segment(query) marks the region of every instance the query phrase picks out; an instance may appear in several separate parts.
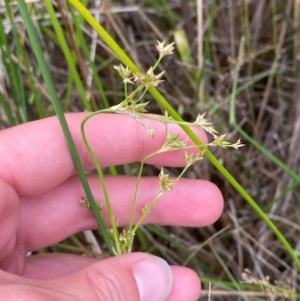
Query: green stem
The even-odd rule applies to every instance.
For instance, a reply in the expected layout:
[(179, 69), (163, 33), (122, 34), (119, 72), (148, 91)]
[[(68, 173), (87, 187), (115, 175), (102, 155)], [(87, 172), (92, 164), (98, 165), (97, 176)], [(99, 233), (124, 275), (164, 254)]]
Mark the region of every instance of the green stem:
[(157, 196), (155, 198), (150, 204), (148, 208), (148, 210), (144, 210), (144, 211), (141, 217), (132, 230), (132, 232), (134, 232), (135, 233), (140, 226), (151, 210), (158, 200), (163, 194), (163, 192), (159, 192)]
[(145, 161), (143, 160), (141, 163), (138, 175), (137, 180), (135, 187), (134, 195), (131, 209), (130, 218), (129, 227), (129, 231), (133, 231), (132, 230), (134, 215), (134, 211), (136, 204), (137, 194), (141, 177)]
[[(149, 210), (144, 210), (142, 216), (136, 224), (132, 230), (132, 232), (136, 232), (144, 220), (152, 209), (159, 199), (165, 192), (161, 191), (159, 191), (158, 194), (148, 207)], [(178, 177), (174, 180), (173, 185), (175, 185), (183, 175), (190, 166), (192, 164), (187, 164)], [(151, 156), (165, 152), (168, 152), (173, 150), (175, 149), (169, 149), (171, 150), (158, 151), (154, 154), (151, 154)]]
[(109, 197), (104, 177), (103, 173), (96, 156), (89, 143), (88, 142), (84, 129), (85, 123), (91, 118), (96, 115), (103, 113), (111, 113), (111, 109), (102, 109), (104, 110), (97, 111), (89, 114), (82, 120), (80, 128), (81, 128), (81, 133), (83, 140), (84, 143), (92, 159), (97, 171), (104, 196), (112, 228), (113, 232), (113, 238), (115, 243), (117, 254), (121, 254), (120, 243), (118, 237), (118, 231), (115, 219), (114, 218), (113, 211)]
[(146, 87), (145, 89), (139, 98), (138, 98), (137, 102), (139, 102), (144, 96), (148, 90)]
[(147, 156), (142, 160), (139, 171), (136, 184), (135, 187), (134, 195), (131, 209), (130, 218), (129, 226), (129, 230), (132, 231), (133, 222), (134, 214), (134, 210), (136, 205), (137, 195), (138, 190), (140, 181), (142, 174), (143, 168), (146, 161), (147, 160), (152, 157), (158, 154), (159, 152), (159, 150)]
[(127, 106), (128, 104), (128, 93), (127, 84), (125, 81), (124, 86), (124, 93), (126, 104)]
[(161, 61), (163, 57), (163, 56), (160, 55), (158, 59), (152, 68), (153, 69), (153, 73)]

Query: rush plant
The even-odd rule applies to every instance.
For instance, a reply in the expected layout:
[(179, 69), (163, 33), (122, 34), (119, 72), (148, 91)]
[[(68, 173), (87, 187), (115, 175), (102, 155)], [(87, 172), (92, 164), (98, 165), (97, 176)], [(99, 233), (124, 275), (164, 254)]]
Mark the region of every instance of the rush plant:
[[(84, 118), (81, 124), (81, 133), (86, 147), (92, 159), (98, 174), (100, 182), (103, 192), (111, 226), (108, 230), (109, 236), (112, 241), (114, 255), (118, 255), (131, 252), (134, 238), (137, 230), (150, 212), (153, 207), (164, 194), (169, 192), (190, 166), (196, 162), (202, 160), (204, 157), (205, 150), (200, 150), (198, 145), (188, 143), (188, 139), (181, 140), (179, 134), (170, 130), (168, 125), (173, 123), (187, 126), (191, 128), (196, 128), (201, 129), (211, 134), (215, 138), (205, 146), (210, 147), (218, 146), (225, 148), (233, 148), (237, 149), (242, 146), (240, 140), (234, 143), (224, 141), (226, 134), (219, 135), (210, 122), (205, 118), (205, 114), (199, 115), (194, 122), (176, 121), (166, 112), (164, 116), (148, 115), (146, 109), (149, 102), (144, 102), (143, 99), (149, 88), (158, 86), (163, 80), (164, 71), (158, 74), (154, 73), (164, 56), (173, 54), (174, 47), (174, 43), (166, 45), (164, 41), (162, 42), (157, 42), (156, 46), (158, 53), (158, 58), (155, 64), (148, 69), (146, 73), (134, 73), (128, 67), (121, 64), (113, 67), (116, 69), (123, 81), (124, 91), (124, 99), (120, 104), (101, 110), (90, 113)], [(150, 135), (152, 139), (155, 139), (155, 133), (154, 129), (148, 126), (145, 121), (152, 120), (162, 123), (165, 129), (165, 140), (163, 144), (159, 149), (143, 158), (141, 162), (137, 178), (134, 194), (132, 200), (131, 213), (129, 217), (128, 227), (118, 230), (118, 223), (115, 219), (102, 170), (96, 156), (87, 139), (84, 128), (87, 121), (96, 115), (108, 113), (113, 114), (123, 114), (128, 115), (136, 121)], [(142, 210), (140, 219), (134, 225), (133, 220), (136, 206), (138, 189), (144, 166), (147, 160), (159, 154), (175, 150), (184, 150), (185, 166), (180, 174), (176, 178), (172, 178), (164, 172), (164, 168), (162, 166), (159, 175), (159, 188), (156, 195)], [(189, 154), (187, 151), (192, 148), (196, 148), (199, 152)], [(85, 209), (89, 207), (87, 202), (80, 200)], [(102, 210), (102, 204), (98, 208)], [(134, 87), (129, 90), (129, 86)]]
[[(147, 74), (141, 71), (111, 36), (93, 16), (89, 11), (85, 2), (77, 0), (68, 0), (80, 15), (80, 22), (85, 21), (89, 24), (111, 51), (114, 56), (123, 63), (123, 67), (117, 66), (120, 70), (127, 68), (130, 73), (129, 78), (136, 85), (133, 90), (138, 88), (141, 83), (145, 85), (140, 91), (136, 92), (132, 101), (126, 93), (123, 102), (117, 106), (100, 113), (106, 113), (129, 114), (128, 109), (142, 110), (146, 110), (146, 105), (139, 98), (146, 89), (158, 103), (162, 107), (169, 113), (164, 116), (165, 121), (162, 120), (157, 122), (165, 122), (166, 126), (172, 122), (178, 124), (187, 135), (190, 140), (194, 142), (194, 147), (198, 146), (202, 156), (204, 154), (220, 173), (225, 178), (253, 209), (262, 221), (264, 221), (280, 242), (282, 246), (287, 252), (299, 270), (300, 268), (300, 260), (294, 246), (289, 241), (285, 234), (279, 229), (264, 210), (245, 189), (238, 181), (238, 177), (233, 176), (199, 139), (192, 129), (194, 125), (185, 123), (176, 111), (156, 88), (153, 83), (159, 84), (162, 79), (163, 75), (159, 78), (155, 73), (155, 64)], [(107, 228), (99, 211), (99, 207), (95, 202), (73, 140), (59, 99), (46, 61), (30, 15), (26, 4), (24, 0), (17, 0), (18, 6), (32, 46), (32, 48), (38, 63), (39, 71), (42, 75), (49, 94), (49, 98), (52, 102), (70, 150), (70, 152), (90, 206), (94, 214), (108, 249), (112, 255), (116, 253), (111, 244), (111, 240), (108, 234)], [(268, 152), (257, 142), (248, 135), (242, 132), (235, 122), (235, 98), (242, 91), (253, 85), (254, 82), (273, 74), (273, 68), (254, 77), (242, 86), (239, 87), (238, 80), (241, 67), (250, 55), (252, 60), (252, 53), (249, 32), (246, 36), (247, 54), (245, 57), (245, 39), (241, 37), (237, 60), (237, 64), (233, 74), (233, 80), (232, 91), (228, 96), (226, 101), (231, 100), (230, 107), (231, 125), (262, 153), (266, 154), (277, 165), (284, 170), (289, 172), (295, 182), (291, 187), (294, 189), (299, 181), (299, 177), (289, 168), (276, 159), (271, 152)], [(44, 2), (46, 6), (55, 30), (55, 34), (60, 45), (69, 67), (72, 72), (72, 79), (76, 82), (80, 79), (77, 73), (75, 56), (70, 54), (63, 32), (60, 27), (60, 23), (56, 19), (56, 12), (53, 7), (52, 1), (46, 0)], [(91, 110), (89, 102), (85, 101), (85, 94), (82, 88), (82, 84), (77, 83), (76, 85), (82, 96), (82, 101), (87, 111)], [(152, 118), (151, 114), (146, 116), (145, 112), (135, 112), (139, 117), (132, 117), (143, 126), (145, 118)], [(215, 13), (215, 6), (212, 6), (210, 20), (210, 29), (206, 37), (207, 42), (209, 40)], [(221, 144), (225, 147), (224, 136), (220, 135), (213, 145)], [(200, 83), (205, 63), (199, 71), (196, 83)], [(270, 46), (276, 50), (274, 65), (277, 66), (279, 52), (276, 47)], [(280, 79), (280, 68), (275, 67), (274, 70), (277, 75), (277, 79)], [(104, 100), (105, 96), (98, 80), (99, 92)], [(156, 79), (150, 84), (148, 80), (151, 74), (155, 75)], [(9, 107), (5, 105), (4, 97), (0, 101), (4, 106), (6, 111), (9, 113)], [(205, 117), (201, 115), (196, 118), (205, 124)], [(209, 47), (205, 47), (206, 49), (203, 62), (206, 60), (209, 49)], [(117, 233), (113, 233), (116, 242), (121, 240)], [(14, 84), (19, 82), (18, 75), (12, 82), (14, 88)], [(289, 192), (289, 188), (275, 200), (281, 199), (283, 194)], [(277, 35), (274, 34), (274, 45), (276, 45)], [(255, 55), (260, 56), (264, 51), (258, 51)], [(276, 20), (276, 13), (274, 8), (273, 20)], [(17, 97), (17, 104), (22, 109), (19, 102), (20, 97)], [(140, 77), (141, 81), (135, 81), (136, 77)], [(3, 53), (7, 55), (11, 55), (8, 51)], [(7, 8), (10, 1), (6, 0)], [(136, 98), (140, 100), (136, 104)], [(166, 47), (160, 43), (162, 48)], [(37, 100), (39, 97), (35, 92)], [(247, 8), (249, 4), (245, 2)], [(279, 87), (280, 80), (277, 81)], [(126, 83), (127, 87), (131, 83)], [(210, 46), (208, 42), (205, 45)], [(297, 46), (295, 50), (297, 54)], [(212, 3), (216, 4), (215, 0)], [(274, 33), (277, 32), (274, 28)], [(12, 62), (11, 57), (9, 62)]]

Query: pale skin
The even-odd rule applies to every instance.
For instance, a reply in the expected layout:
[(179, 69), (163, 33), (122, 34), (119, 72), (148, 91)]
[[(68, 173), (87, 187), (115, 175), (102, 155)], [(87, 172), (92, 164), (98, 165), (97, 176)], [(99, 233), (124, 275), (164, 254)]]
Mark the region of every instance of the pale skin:
[[(64, 254), (48, 254), (26, 257), (27, 252), (38, 250), (54, 244), (80, 231), (97, 228), (93, 215), (82, 207), (79, 201), (85, 194), (78, 178), (61, 129), (56, 116), (14, 127), (0, 132), (0, 299), (11, 301), (54, 300), (108, 300), (140, 300), (137, 287), (132, 275), (131, 266), (145, 258), (152, 258), (151, 254), (135, 253), (102, 260)], [(140, 161), (147, 155), (158, 149), (163, 144), (165, 132), (162, 125), (153, 121), (147, 121), (148, 125), (155, 129), (156, 135), (155, 139), (151, 138), (141, 126), (129, 116), (117, 115), (101, 115), (93, 118), (87, 123), (86, 132), (90, 143), (102, 167)], [(208, 181), (182, 179), (174, 186), (173, 190), (165, 194), (154, 207), (145, 222), (160, 225), (170, 225), (194, 227), (203, 227), (216, 221), (223, 209), (223, 198), (217, 187)], [(134, 177), (119, 176), (121, 177), (107, 177), (107, 184), (115, 216), (121, 226), (128, 224), (135, 181)], [(172, 266), (173, 284), (167, 301), (183, 300), (188, 301), (197, 300), (200, 292), (199, 277), (192, 271), (183, 267)], [(86, 113), (66, 114), (67, 121), (84, 167), (87, 170), (94, 168), (92, 162), (83, 144), (80, 132), (80, 123)], [(142, 179), (138, 196), (135, 220), (140, 216), (142, 208), (156, 195), (159, 183), (157, 177), (146, 177)], [(168, 166), (184, 166), (183, 151), (178, 151), (154, 157), (147, 163)], [(95, 198), (100, 203), (104, 202), (98, 177), (89, 175), (88, 179)], [(107, 292), (112, 289), (106, 279), (116, 279), (113, 292)], [(197, 133), (202, 141), (206, 141), (206, 135), (198, 129)], [(170, 128), (185, 136), (177, 125), (172, 125)], [(97, 271), (101, 271), (99, 283), (93, 277)], [(103, 210), (104, 219), (108, 217), (105, 204)]]

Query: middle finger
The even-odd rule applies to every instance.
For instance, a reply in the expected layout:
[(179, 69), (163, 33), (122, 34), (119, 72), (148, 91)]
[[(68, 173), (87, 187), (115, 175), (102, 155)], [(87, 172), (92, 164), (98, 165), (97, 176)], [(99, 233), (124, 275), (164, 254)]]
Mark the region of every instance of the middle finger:
[[(27, 251), (37, 250), (56, 243), (78, 232), (89, 229), (96, 229), (97, 225), (93, 216), (92, 212), (83, 208), (79, 200), (85, 195), (78, 177), (74, 176), (57, 187), (40, 197), (23, 198), (21, 202), (21, 230), (20, 237), (26, 237), (26, 245)], [(203, 226), (213, 223), (220, 216), (223, 206), (223, 198), (217, 187), (209, 181), (182, 179), (176, 183), (171, 191), (164, 194), (153, 208), (145, 222), (162, 225)], [(128, 225), (136, 181), (136, 177), (120, 176), (107, 176), (106, 182), (115, 218), (119, 223), (120, 227)], [(157, 177), (141, 178), (136, 204), (134, 221), (137, 222), (142, 213), (142, 209), (156, 197), (159, 189), (159, 181)], [(108, 214), (98, 177), (90, 174), (89, 180), (95, 199), (100, 203), (104, 203), (102, 212), (106, 221), (108, 221)]]

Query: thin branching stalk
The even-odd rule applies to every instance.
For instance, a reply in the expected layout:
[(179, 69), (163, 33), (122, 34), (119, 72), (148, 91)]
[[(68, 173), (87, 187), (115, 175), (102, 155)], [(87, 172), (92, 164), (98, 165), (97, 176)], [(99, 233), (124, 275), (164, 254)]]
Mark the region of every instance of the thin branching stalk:
[[(251, 206), (255, 211), (266, 223), (273, 232), (278, 238), (289, 254), (293, 259), (300, 270), (300, 260), (296, 255), (292, 247), (275, 225), (266, 215), (255, 201), (237, 181), (199, 139), (189, 126), (185, 125), (181, 125), (181, 127), (195, 144), (198, 145), (201, 151), (205, 151), (206, 156), (219, 171), (237, 191)], [(68, 0), (80, 13), (86, 20), (98, 33), (105, 42), (121, 61), (132, 70), (135, 74), (141, 74), (140, 70), (136, 66), (118, 45), (98, 22), (93, 17), (85, 7), (77, 0)], [(157, 101), (168, 113), (175, 121), (183, 121), (175, 110), (155, 87), (149, 87), (149, 91)], [(235, 91), (233, 91), (231, 95), (235, 95)]]
[(106, 185), (103, 173), (96, 156), (89, 143), (88, 142), (84, 129), (86, 122), (91, 118), (99, 114), (111, 112), (110, 109), (105, 109), (92, 113), (91, 113), (85, 117), (81, 123), (81, 133), (83, 140), (84, 143), (91, 157), (97, 171), (104, 196), (107, 208), (109, 214), (109, 218), (111, 223), (112, 230), (112, 234), (116, 249), (117, 254), (120, 254), (121, 250), (119, 240), (117, 233), (118, 233), (117, 226), (113, 213), (113, 212)]

